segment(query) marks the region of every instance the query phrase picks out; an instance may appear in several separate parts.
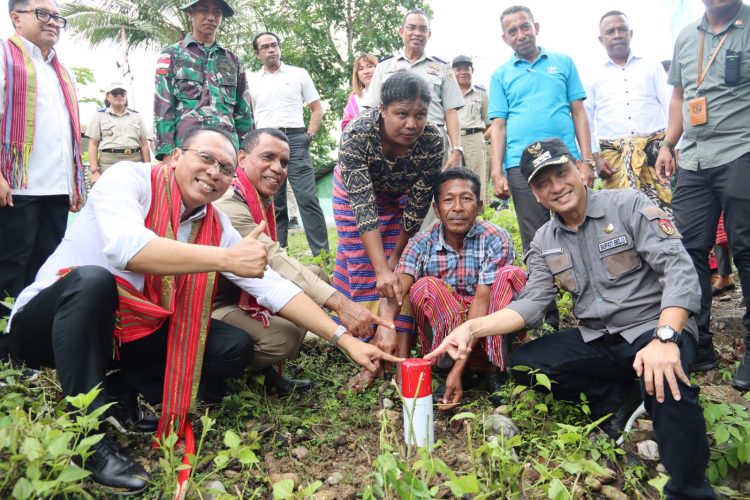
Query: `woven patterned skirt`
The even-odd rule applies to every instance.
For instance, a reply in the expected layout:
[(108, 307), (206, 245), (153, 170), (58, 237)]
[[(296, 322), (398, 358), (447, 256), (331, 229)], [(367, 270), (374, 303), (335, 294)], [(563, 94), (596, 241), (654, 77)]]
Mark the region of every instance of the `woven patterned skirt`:
[[(380, 298), (376, 285), (376, 274), (357, 229), (354, 213), (337, 167), (334, 171), (332, 201), (334, 217), (338, 236), (338, 242), (333, 279), (334, 288), (348, 298), (377, 314)], [(400, 224), (405, 206), (408, 199), (408, 192), (398, 196), (377, 196), (376, 201), (380, 225), (380, 234), (383, 242), (386, 259), (390, 257), (396, 245), (401, 228)], [(414, 322), (406, 297), (401, 311), (396, 320), (396, 331), (406, 333), (412, 333)]]

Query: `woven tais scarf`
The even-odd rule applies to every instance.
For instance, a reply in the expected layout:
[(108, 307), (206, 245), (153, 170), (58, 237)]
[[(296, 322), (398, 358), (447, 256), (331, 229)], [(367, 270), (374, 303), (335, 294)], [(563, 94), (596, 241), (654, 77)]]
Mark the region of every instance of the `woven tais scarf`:
[[(0, 172), (12, 188), (28, 188), (28, 163), (33, 147), (37, 102), (37, 75), (31, 58), (19, 37), (15, 35), (2, 42), (3, 63), (5, 67), (5, 98), (2, 121), (0, 125), (0, 138), (2, 145), (0, 152)], [(59, 80), (71, 125), (73, 140), (73, 164), (74, 191), (84, 202), (86, 193), (81, 153), (81, 135), (76, 91), (69, 74), (59, 61), (56, 53), (50, 61)]]

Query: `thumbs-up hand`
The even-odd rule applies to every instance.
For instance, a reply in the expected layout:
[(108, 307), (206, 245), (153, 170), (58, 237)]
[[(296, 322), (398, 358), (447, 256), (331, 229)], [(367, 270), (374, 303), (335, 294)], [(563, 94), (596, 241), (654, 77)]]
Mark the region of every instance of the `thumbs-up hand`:
[(262, 234), (265, 229), (265, 221), (262, 221), (254, 230), (238, 243), (227, 249), (229, 261), (229, 271), (238, 276), (250, 278), (262, 278), (268, 262), (267, 252), (264, 244), (256, 239)]

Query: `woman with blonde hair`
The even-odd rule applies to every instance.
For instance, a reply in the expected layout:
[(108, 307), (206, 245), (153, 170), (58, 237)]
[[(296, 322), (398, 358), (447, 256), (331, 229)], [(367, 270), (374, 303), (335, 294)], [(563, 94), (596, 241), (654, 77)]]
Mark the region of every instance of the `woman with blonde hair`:
[(354, 62), (352, 76), (352, 85), (353, 91), (344, 109), (341, 126), (342, 132), (351, 120), (358, 115), (362, 107), (361, 102), (368, 87), (378, 63), (374, 55), (365, 53), (358, 56)]

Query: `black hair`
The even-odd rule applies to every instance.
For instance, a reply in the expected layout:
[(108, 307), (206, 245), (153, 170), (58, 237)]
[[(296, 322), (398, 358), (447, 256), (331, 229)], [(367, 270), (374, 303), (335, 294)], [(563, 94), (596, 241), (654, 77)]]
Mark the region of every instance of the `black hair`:
[(286, 144), (290, 144), (287, 135), (279, 129), (267, 127), (269, 128), (262, 128), (250, 130), (244, 137), (241, 144), (241, 149), (247, 153), (249, 153), (259, 144), (261, 136), (265, 134), (269, 135), (286, 143)]
[(231, 135), (225, 130), (213, 127), (207, 127), (195, 126), (187, 131), (183, 137), (182, 143), (182, 147), (190, 147), (192, 143), (201, 135), (205, 132), (213, 132), (222, 135), (231, 145), (235, 155), (237, 154), (237, 149), (234, 144), (234, 141)]
[(502, 28), (502, 24), (504, 17), (520, 12), (524, 12), (528, 15), (532, 22), (535, 22), (534, 17), (531, 11), (528, 7), (520, 5), (517, 5), (506, 8), (501, 14), (500, 19), (501, 28)]
[(602, 15), (600, 19), (599, 24), (601, 24), (604, 19), (608, 17), (615, 16), (621, 16), (625, 18), (627, 20), (628, 18), (626, 14), (618, 10), (611, 10)]
[(433, 188), (433, 198), (436, 204), (437, 203), (442, 185), (448, 181), (456, 179), (469, 180), (472, 185), (472, 190), (479, 202), (481, 195), (481, 182), (479, 177), (476, 173), (465, 167), (455, 167), (442, 170), (437, 176)]
[(279, 36), (272, 32), (268, 31), (265, 31), (258, 34), (254, 37), (252, 41), (252, 45), (253, 49), (257, 51), (258, 50), (258, 46), (257, 42), (259, 38), (266, 35), (270, 35), (274, 37), (276, 40), (277, 44), (281, 44)]
[(410, 101), (417, 98), (429, 105), (431, 98), (430, 90), (425, 80), (420, 76), (412, 72), (405, 69), (401, 69), (389, 77), (382, 86), (381, 93), (381, 103), (384, 108), (395, 102), (406, 101)]
[(9, 0), (8, 5), (8, 9), (9, 13), (12, 12), (18, 8), (16, 7), (25, 7), (29, 4), (31, 0)]
[(428, 15), (424, 10), (417, 8), (408, 11), (405, 15), (402, 22), (402, 26), (406, 24), (406, 19), (411, 15), (421, 15), (425, 17), (428, 21), (428, 25), (430, 20), (430, 19)]

